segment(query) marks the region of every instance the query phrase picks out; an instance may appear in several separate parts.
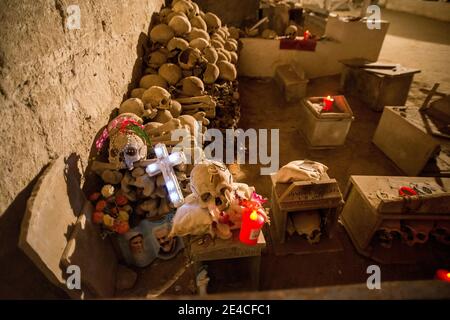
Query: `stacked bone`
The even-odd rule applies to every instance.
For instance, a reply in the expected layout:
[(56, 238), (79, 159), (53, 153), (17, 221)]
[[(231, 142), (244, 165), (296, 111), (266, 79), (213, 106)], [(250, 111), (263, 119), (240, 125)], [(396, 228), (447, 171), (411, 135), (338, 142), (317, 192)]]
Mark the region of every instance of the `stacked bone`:
[(401, 242), (409, 246), (413, 246), (419, 244), (423, 244), (430, 240), (430, 236), (436, 240), (436, 241), (445, 245), (450, 245), (450, 223), (446, 221), (439, 221), (435, 222), (431, 220), (387, 220), (382, 223), (376, 233), (376, 238), (380, 245), (386, 248), (391, 248), (394, 242), (397, 241)]
[[(169, 149), (183, 141), (183, 150), (192, 161), (201, 153), (197, 152), (202, 146), (203, 141), (202, 136), (210, 122), (209, 118), (216, 118), (216, 99), (221, 109), (231, 108), (235, 110), (238, 103), (236, 72), (238, 42), (235, 30), (222, 25), (221, 21), (215, 14), (202, 12), (195, 3), (188, 0), (175, 0), (170, 8), (162, 9), (158, 17), (159, 22), (150, 31), (145, 73), (139, 82), (139, 87), (132, 90), (129, 98), (120, 105), (117, 117), (112, 120), (96, 143), (98, 149), (102, 149), (103, 143), (109, 140), (108, 163), (95, 161), (91, 169), (102, 178), (104, 185), (102, 189), (109, 190), (108, 196), (98, 192), (90, 196), (96, 208), (93, 220), (104, 227), (105, 232), (124, 233), (143, 218), (158, 219), (172, 210), (162, 175), (149, 178), (144, 169), (151, 161), (151, 147), (158, 143), (164, 143)], [(185, 194), (191, 193), (187, 187), (187, 177), (190, 167), (180, 165), (174, 168), (178, 179)], [(217, 120), (216, 124), (225, 125), (235, 122)], [(226, 116), (231, 113), (226, 110), (217, 114)], [(175, 129), (177, 134), (178, 139), (174, 138)]]
[[(186, 0), (173, 1), (171, 8), (163, 8), (158, 15), (158, 23), (150, 30), (150, 41), (146, 58), (147, 67), (142, 78), (139, 83), (139, 87), (131, 91), (131, 98), (142, 101), (146, 115), (152, 121), (163, 123), (171, 116), (175, 118), (180, 115), (191, 115), (199, 117), (199, 112), (204, 112), (204, 116), (209, 119), (223, 116), (228, 118), (230, 113), (235, 114), (234, 110), (238, 104), (238, 95), (233, 94), (237, 89), (236, 79), (237, 75), (236, 66), (238, 59), (238, 36), (222, 24), (221, 20), (214, 14), (210, 12), (206, 13), (200, 10), (196, 3)], [(165, 106), (157, 105), (148, 105), (149, 89), (156, 86), (167, 96), (171, 94), (172, 101), (164, 100)], [(213, 125), (225, 125), (233, 122), (216, 119)], [(233, 90), (217, 90), (217, 84)], [(216, 114), (216, 103), (218, 99), (221, 111)], [(208, 125), (208, 121), (203, 119), (203, 124)], [(225, 93), (228, 99), (222, 99)], [(234, 111), (229, 113), (228, 108)]]

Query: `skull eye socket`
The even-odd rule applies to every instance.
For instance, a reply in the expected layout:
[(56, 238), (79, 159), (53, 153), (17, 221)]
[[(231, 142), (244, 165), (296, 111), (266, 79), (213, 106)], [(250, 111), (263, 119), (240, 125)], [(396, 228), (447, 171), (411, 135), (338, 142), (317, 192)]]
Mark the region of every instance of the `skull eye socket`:
[(210, 193), (205, 193), (201, 195), (201, 200), (204, 202), (208, 202), (212, 197)]
[(164, 98), (161, 100), (161, 104), (164, 105), (168, 103), (166, 102), (168, 102), (166, 98)]
[(128, 148), (125, 150), (125, 154), (129, 156), (135, 156), (137, 154), (137, 150), (134, 148)]
[(228, 187), (222, 187), (220, 190), (220, 194), (224, 194), (223, 195), (227, 196), (226, 191), (230, 191), (230, 188)]

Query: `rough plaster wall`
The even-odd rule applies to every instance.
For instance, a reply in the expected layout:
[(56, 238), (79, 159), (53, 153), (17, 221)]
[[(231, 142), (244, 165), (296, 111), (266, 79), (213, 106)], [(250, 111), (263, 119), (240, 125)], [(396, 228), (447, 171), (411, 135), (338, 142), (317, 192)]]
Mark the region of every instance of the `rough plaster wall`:
[[(0, 271), (5, 271), (5, 259), (12, 270), (9, 254), (16, 254), (17, 235), (26, 200), (37, 176), (48, 163), (59, 155), (79, 154), (82, 165), (86, 166), (94, 136), (106, 123), (113, 108), (118, 106), (129, 88), (130, 81), (135, 80), (141, 66), (139, 58), (153, 12), (158, 11), (164, 0), (77, 0), (25, 0), (21, 1), (0, 0), (0, 134), (2, 141), (0, 156)], [(68, 30), (65, 26), (67, 15), (67, 6), (78, 3), (81, 14), (81, 30)]]

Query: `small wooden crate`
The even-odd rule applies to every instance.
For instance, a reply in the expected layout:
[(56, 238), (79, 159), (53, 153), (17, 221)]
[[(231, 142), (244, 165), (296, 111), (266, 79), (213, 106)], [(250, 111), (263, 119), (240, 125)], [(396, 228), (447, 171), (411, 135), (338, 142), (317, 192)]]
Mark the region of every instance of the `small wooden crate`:
[(287, 102), (297, 101), (306, 96), (306, 90), (309, 80), (305, 78), (305, 74), (302, 68), (295, 64), (288, 64), (284, 65), (281, 65), (276, 68), (274, 78), (281, 91), (284, 93), (285, 99)]
[(299, 129), (307, 141), (310, 147), (317, 148), (330, 148), (342, 145), (345, 143), (346, 137), (350, 129), (351, 123), (354, 120), (353, 113), (344, 96), (339, 95), (337, 96), (333, 96), (335, 102), (334, 107), (340, 112), (320, 112), (314, 108), (312, 103), (318, 103), (323, 100), (323, 97), (313, 97), (302, 99), (299, 108), (299, 117), (300, 121)]
[(227, 240), (215, 239), (213, 243), (209, 245), (202, 245), (195, 241), (194, 237), (185, 237), (184, 241), (186, 244), (186, 253), (188, 257), (194, 264), (194, 274), (197, 274), (203, 262), (230, 259), (240, 259), (249, 263), (252, 289), (257, 290), (259, 289), (260, 268), (261, 254), (267, 246), (263, 232), (260, 232), (257, 242), (257, 244), (252, 246), (241, 243), (238, 238), (239, 234), (239, 230), (234, 230), (232, 238)]
[(289, 183), (276, 183), (274, 175), (271, 175), (272, 185), (272, 195), (271, 204), (273, 221), (275, 228), (275, 241), (281, 243), (285, 243), (287, 219), (288, 214), (294, 212), (321, 209), (327, 209), (325, 212), (327, 222), (322, 233), (331, 238), (333, 233), (340, 210), (343, 204), (342, 197), (339, 187), (335, 179), (330, 179), (326, 173), (320, 181), (300, 181)]
[(440, 145), (437, 139), (428, 133), (427, 127), (431, 126), (425, 120), (424, 116), (421, 115), (417, 108), (387, 107), (384, 110), (373, 138), (374, 144), (379, 148), (406, 174), (410, 176), (415, 176), (420, 174), (430, 159), (431, 159), (438, 153)]
[[(344, 64), (344, 69), (341, 76), (341, 88), (345, 94), (355, 95), (364, 102), (364, 104), (376, 111), (382, 111), (385, 106), (397, 105), (402, 106), (406, 102), (414, 74), (420, 72), (420, 70), (407, 68), (393, 64), (389, 68), (390, 64), (372, 63), (358, 59), (340, 61)], [(386, 66), (386, 69), (379, 66)]]
[[(400, 177), (378, 176), (351, 176), (350, 180), (344, 195), (345, 204), (340, 218), (358, 252), (382, 263), (412, 263), (419, 253), (416, 248), (410, 247), (402, 243), (397, 243), (395, 247), (389, 249), (374, 245), (374, 236), (383, 222), (391, 220), (428, 220), (432, 221), (445, 220), (450, 220), (450, 179), (423, 177)], [(435, 190), (431, 195), (404, 197), (398, 196), (398, 189), (403, 186), (410, 186), (411, 183), (426, 184)], [(379, 194), (385, 194), (386, 198), (380, 198)]]

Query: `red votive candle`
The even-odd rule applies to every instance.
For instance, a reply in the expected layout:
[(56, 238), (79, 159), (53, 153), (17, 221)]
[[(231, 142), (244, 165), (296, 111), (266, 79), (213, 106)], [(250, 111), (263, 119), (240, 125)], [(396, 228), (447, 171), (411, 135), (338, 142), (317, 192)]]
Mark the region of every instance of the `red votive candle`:
[(308, 40), (310, 38), (311, 34), (309, 31), (310, 30), (306, 30), (304, 33), (304, 40)]
[(324, 108), (323, 106), (323, 111), (328, 111), (332, 110), (333, 105), (334, 103), (334, 99), (330, 96), (328, 96), (323, 99)]
[(242, 223), (239, 236), (240, 241), (245, 244), (250, 245), (256, 245), (260, 232), (263, 226), (265, 221), (263, 216), (256, 211), (248, 208), (244, 208), (242, 216)]
[(442, 269), (438, 269), (436, 273), (436, 278), (438, 278), (440, 280), (447, 281), (445, 282), (450, 282), (450, 271)]

